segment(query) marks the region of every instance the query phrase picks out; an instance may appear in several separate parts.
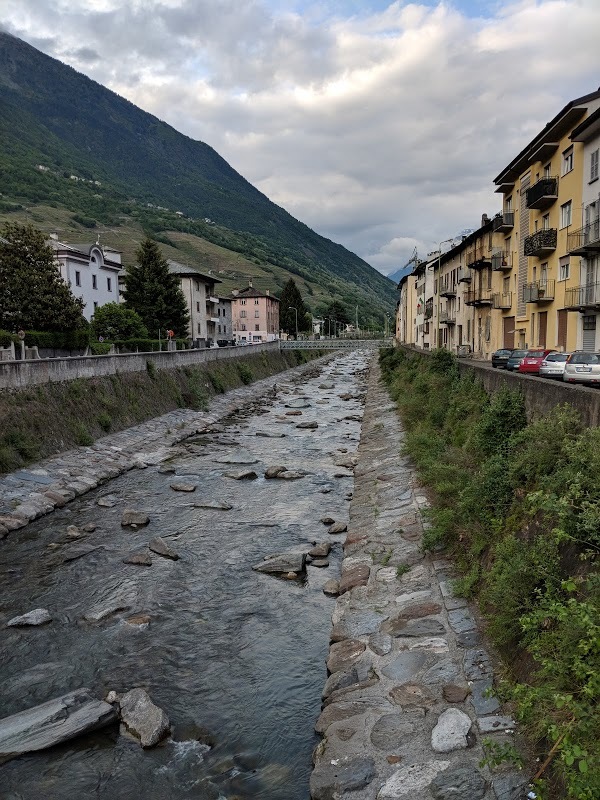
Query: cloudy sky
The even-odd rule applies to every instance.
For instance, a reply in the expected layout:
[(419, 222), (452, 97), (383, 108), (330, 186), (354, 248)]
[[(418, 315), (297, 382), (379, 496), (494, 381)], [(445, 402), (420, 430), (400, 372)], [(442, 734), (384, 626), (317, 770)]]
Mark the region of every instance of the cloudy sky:
[(6, 29), (113, 90), (188, 135), (211, 144), (231, 165), (272, 199), (320, 233), (344, 244), (386, 274), (405, 264), (416, 245), (420, 256), (436, 248), (438, 241), (479, 226), (482, 212), (495, 213), (500, 198), (491, 191), (493, 178), (565, 103), (600, 86), (600, 0), (462, 0), (410, 2), (381, 0), (0, 0), (1, 20)]

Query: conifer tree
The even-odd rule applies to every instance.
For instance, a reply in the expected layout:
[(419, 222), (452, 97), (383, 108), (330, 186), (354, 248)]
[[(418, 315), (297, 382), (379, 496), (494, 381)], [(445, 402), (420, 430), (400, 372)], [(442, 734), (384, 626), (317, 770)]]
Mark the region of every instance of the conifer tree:
[(125, 278), (125, 306), (137, 312), (152, 337), (157, 337), (159, 330), (163, 336), (166, 330), (172, 329), (177, 337), (186, 337), (189, 316), (178, 276), (170, 272), (167, 261), (162, 254), (157, 243), (148, 237), (139, 247), (136, 254), (136, 264), (128, 268)]
[(296, 314), (294, 309), (297, 309), (297, 322), (299, 331), (309, 331), (311, 325), (309, 313), (294, 280), (290, 278), (283, 288), (280, 298), (280, 329), (291, 335), (295, 335), (296, 331)]
[(32, 226), (8, 223), (4, 226), (0, 240), (0, 329), (15, 331), (19, 330), (56, 331), (68, 332), (84, 326), (85, 322), (82, 313), (84, 306), (83, 301), (74, 297), (68, 285), (61, 276), (52, 247), (47, 242), (44, 234)]

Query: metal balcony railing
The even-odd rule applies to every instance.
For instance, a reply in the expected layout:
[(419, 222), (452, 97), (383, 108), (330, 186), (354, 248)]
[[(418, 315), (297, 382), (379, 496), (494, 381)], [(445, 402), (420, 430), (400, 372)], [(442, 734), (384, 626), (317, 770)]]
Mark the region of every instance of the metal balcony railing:
[(457, 289), (456, 284), (450, 280), (445, 280), (440, 283), (440, 296), (445, 297), (455, 297)]
[(466, 257), (466, 265), (473, 269), (481, 269), (491, 264), (491, 254), (486, 246), (481, 243), (467, 252)]
[(433, 316), (433, 300), (427, 300), (426, 303), (425, 307), (424, 316), (425, 320), (430, 320)]
[(554, 227), (538, 231), (532, 235), (524, 238), (524, 256), (543, 256), (548, 254), (555, 250), (557, 245), (557, 231)]
[(464, 303), (467, 305), (479, 306), (484, 305), (491, 305), (492, 301), (492, 289), (473, 289), (475, 290), (470, 290), (464, 293)]
[(575, 255), (585, 255), (600, 251), (600, 219), (595, 219), (580, 229), (569, 233), (567, 239), (567, 249), (570, 254)]
[(470, 270), (465, 267), (459, 269), (458, 278), (458, 283), (471, 283), (471, 277)]
[(512, 292), (507, 292), (505, 293), (494, 293), (492, 301), (492, 307), (495, 309), (506, 310), (511, 309), (512, 305)]
[(455, 312), (445, 309), (440, 312), (440, 323), (443, 324), (451, 325), (455, 324), (456, 320), (456, 316)]
[(492, 228), (494, 232), (509, 232), (514, 226), (514, 211), (505, 211), (507, 212), (500, 213), (495, 216), (493, 220)]
[(555, 281), (552, 279), (547, 279), (523, 285), (523, 301), (526, 303), (541, 303), (554, 300), (555, 294)]
[(555, 202), (558, 197), (558, 177), (546, 177), (539, 180), (526, 191), (526, 207), (532, 209), (543, 209), (547, 208)]
[(499, 251), (492, 254), (491, 261), (492, 269), (496, 271), (510, 271), (512, 268), (512, 252)]
[(572, 310), (576, 310), (595, 309), (600, 307), (600, 284), (596, 283), (589, 285), (581, 285), (577, 287), (567, 289), (565, 292), (565, 308)]

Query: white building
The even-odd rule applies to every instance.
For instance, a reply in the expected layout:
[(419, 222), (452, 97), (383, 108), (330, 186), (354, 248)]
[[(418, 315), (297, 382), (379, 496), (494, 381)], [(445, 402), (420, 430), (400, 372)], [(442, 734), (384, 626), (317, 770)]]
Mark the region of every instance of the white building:
[(111, 302), (119, 302), (119, 275), (122, 271), (121, 252), (97, 243), (92, 244), (68, 244), (59, 242), (56, 236), (52, 235), (49, 242), (55, 253), (56, 261), (62, 277), (69, 285), (74, 296), (83, 300), (85, 305), (83, 313), (88, 322), (97, 308)]
[[(188, 335), (193, 341), (204, 340), (209, 344), (219, 339), (218, 328), (224, 324), (220, 312), (223, 305), (215, 291), (215, 285), (223, 282), (214, 276), (203, 273), (195, 267), (181, 264), (172, 260), (168, 260), (169, 271), (179, 277), (183, 293), (186, 300), (189, 316)], [(226, 338), (224, 333), (222, 338)], [(230, 334), (228, 338), (233, 338)]]

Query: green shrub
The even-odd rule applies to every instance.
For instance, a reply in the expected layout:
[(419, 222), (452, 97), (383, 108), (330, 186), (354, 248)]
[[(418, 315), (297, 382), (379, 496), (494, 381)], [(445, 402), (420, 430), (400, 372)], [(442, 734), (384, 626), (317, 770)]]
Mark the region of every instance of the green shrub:
[(148, 360), (146, 362), (146, 369), (148, 374), (152, 380), (156, 380), (157, 372), (156, 364), (152, 361)]
[(84, 423), (79, 422), (74, 425), (74, 437), (77, 444), (81, 446), (89, 446), (93, 444), (94, 440)]
[(105, 412), (102, 412), (97, 419), (98, 424), (102, 430), (108, 433), (110, 431), (112, 424), (112, 419), (109, 413)]
[[(243, 384), (247, 385), (251, 383), (254, 379), (254, 375), (252, 369), (246, 364), (242, 363), (238, 363), (237, 367), (240, 378)], [(293, 352), (298, 352), (297, 350)]]

